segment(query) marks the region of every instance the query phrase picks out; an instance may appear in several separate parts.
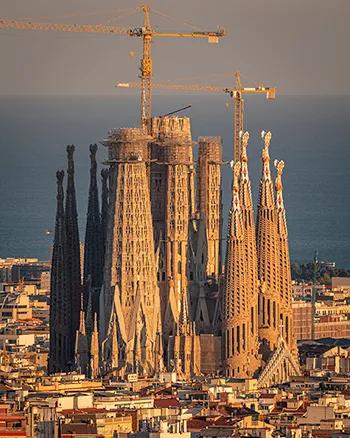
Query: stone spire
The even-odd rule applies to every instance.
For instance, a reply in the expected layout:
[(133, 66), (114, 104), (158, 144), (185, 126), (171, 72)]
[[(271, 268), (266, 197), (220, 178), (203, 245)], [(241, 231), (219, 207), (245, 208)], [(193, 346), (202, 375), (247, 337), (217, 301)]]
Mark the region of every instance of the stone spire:
[(256, 240), (254, 218), (254, 213), (252, 200), (251, 185), (248, 169), (248, 157), (247, 150), (249, 139), (249, 133), (245, 132), (241, 137), (241, 158), (241, 166), (239, 188), (239, 193), (244, 231), (246, 269), (247, 277), (246, 282), (247, 290), (247, 294), (249, 298), (250, 307), (249, 338), (251, 350), (251, 357), (249, 362), (250, 372), (254, 373), (258, 369), (260, 365), (258, 357), (258, 272), (256, 246)]
[(56, 174), (57, 182), (57, 205), (55, 230), (52, 257), (50, 297), (50, 347), (48, 365), (48, 369), (49, 373), (53, 373), (67, 370), (67, 359), (69, 355), (67, 348), (67, 324), (70, 319), (70, 307), (67, 301), (65, 271), (64, 267), (65, 259), (65, 252), (66, 240), (64, 218), (64, 195), (63, 184), (64, 172), (59, 170)]
[(90, 351), (90, 365), (91, 377), (92, 379), (96, 379), (99, 375), (99, 338), (97, 322), (97, 315), (95, 312), (94, 317), (94, 327), (91, 338)]
[(66, 195), (65, 214), (66, 249), (65, 254), (66, 287), (69, 304), (69, 315), (70, 317), (68, 325), (69, 336), (68, 337), (70, 354), (67, 358), (67, 362), (74, 365), (74, 357), (75, 339), (76, 333), (79, 328), (80, 305), (81, 289), (80, 256), (80, 246), (78, 224), (78, 219), (75, 190), (74, 175), (74, 166), (73, 155), (75, 150), (74, 145), (67, 145), (68, 168), (67, 173), (68, 174)]
[(261, 350), (264, 360), (267, 360), (272, 351), (276, 348), (280, 332), (279, 320), (280, 308), (280, 300), (278, 288), (279, 276), (278, 247), (277, 222), (273, 184), (270, 171), (270, 159), (269, 150), (271, 138), (271, 132), (263, 133), (264, 145), (262, 152), (262, 161), (263, 165), (260, 183), (257, 218), (257, 244), (258, 266), (258, 274), (260, 283), (259, 304), (259, 336), (261, 344)]
[(276, 168), (277, 174), (275, 182), (276, 198), (277, 229), (278, 231), (278, 250), (279, 272), (279, 297), (281, 310), (280, 321), (282, 325), (281, 330), (283, 337), (291, 351), (295, 353), (297, 351), (296, 346), (296, 341), (294, 336), (293, 327), (292, 296), (292, 291), (291, 270), (289, 253), (287, 224), (283, 196), (283, 190), (282, 177), (284, 166), (284, 162), (275, 160), (274, 164)]
[(236, 162), (233, 167), (232, 201), (229, 219), (229, 229), (226, 253), (225, 274), (223, 328), (223, 340), (224, 366), (227, 376), (242, 378), (246, 378), (251, 377), (256, 369), (256, 363), (251, 367), (250, 360), (255, 358), (255, 347), (250, 331), (251, 291), (250, 293), (249, 277), (247, 272), (245, 231), (239, 194), (239, 178), (241, 170), (241, 162)]
[(110, 191), (111, 199), (111, 221), (109, 221), (104, 279), (100, 303), (102, 307), (100, 311), (101, 329), (103, 339), (107, 337), (107, 323), (101, 318), (104, 313), (106, 321), (111, 321), (112, 312), (116, 312), (120, 358), (120, 365), (127, 372), (138, 369), (141, 375), (149, 376), (154, 374), (157, 331), (160, 326), (160, 301), (157, 283), (157, 270), (154, 246), (147, 166), (149, 137), (146, 132), (138, 128), (122, 128), (111, 132), (108, 142), (111, 161), (111, 176), (112, 186)]
[(108, 218), (109, 200), (109, 189), (108, 185), (109, 173), (109, 169), (101, 169), (102, 187), (102, 194), (101, 217), (101, 228), (103, 251), (103, 261), (105, 254), (106, 247), (107, 225)]
[(75, 342), (75, 368), (80, 372), (87, 375), (88, 371), (89, 361), (89, 352), (85, 326), (85, 314), (83, 308), (83, 296), (81, 300), (80, 319), (79, 329), (77, 332)]
[[(86, 230), (85, 236), (84, 259), (84, 285), (86, 285), (89, 277), (92, 297), (92, 309), (94, 313), (98, 310), (99, 293), (102, 284), (103, 264), (103, 243), (101, 219), (99, 204), (97, 180), (97, 164), (96, 159), (97, 145), (93, 143), (90, 147), (90, 159), (91, 163), (90, 174), (90, 183), (88, 203)], [(89, 294), (89, 290), (84, 286), (84, 312), (86, 313), (88, 304)]]

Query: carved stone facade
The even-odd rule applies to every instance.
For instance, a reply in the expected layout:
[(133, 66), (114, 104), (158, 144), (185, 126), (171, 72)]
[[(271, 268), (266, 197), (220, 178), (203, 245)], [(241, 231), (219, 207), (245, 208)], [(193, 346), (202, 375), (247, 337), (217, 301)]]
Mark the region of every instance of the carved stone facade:
[[(263, 165), (258, 202), (257, 225), (255, 229), (247, 150), (249, 133), (240, 136), (241, 159), (233, 165), (232, 202), (230, 212), (224, 273), (221, 266), (222, 215), (221, 194), (222, 149), (220, 137), (200, 137), (196, 180), (193, 157), (190, 121), (185, 117), (158, 117), (151, 120), (151, 134), (141, 128), (123, 128), (110, 131), (107, 141), (109, 169), (102, 172), (102, 207), (100, 215), (96, 178), (96, 146), (90, 147), (91, 171), (85, 250), (85, 296), (81, 304), (79, 241), (74, 183), (73, 146), (68, 147), (68, 177), (66, 203), (64, 209), (63, 172), (57, 172), (57, 212), (52, 264), (50, 353), (49, 372), (69, 371), (72, 366), (94, 378), (107, 374), (122, 377), (130, 371), (148, 378), (163, 370), (163, 362), (185, 380), (200, 374), (222, 373), (229, 377), (242, 378), (257, 377), (259, 388), (279, 383), (300, 372), (293, 328), (291, 300), (291, 278), (286, 217), (283, 199), (282, 175), (284, 163), (276, 161), (277, 175), (274, 188), (271, 176), (269, 150), (271, 134), (265, 134), (262, 157)], [(104, 259), (103, 282), (100, 294), (99, 287), (102, 259)], [(91, 297), (93, 289), (99, 297), (98, 309)]]
[(149, 188), (146, 165), (149, 139), (145, 131), (137, 128), (122, 128), (111, 132), (108, 141), (112, 175), (111, 204), (107, 240), (104, 280), (100, 303), (100, 337), (104, 342), (108, 336), (112, 336), (111, 343), (106, 342), (105, 359), (113, 356), (113, 352), (108, 352), (108, 345), (113, 346), (112, 340), (115, 335), (109, 326), (116, 317), (119, 361), (118, 366), (129, 372), (138, 372), (144, 375), (151, 375), (161, 366), (157, 350), (158, 337), (161, 332), (159, 290), (157, 284), (157, 274), (153, 235)]

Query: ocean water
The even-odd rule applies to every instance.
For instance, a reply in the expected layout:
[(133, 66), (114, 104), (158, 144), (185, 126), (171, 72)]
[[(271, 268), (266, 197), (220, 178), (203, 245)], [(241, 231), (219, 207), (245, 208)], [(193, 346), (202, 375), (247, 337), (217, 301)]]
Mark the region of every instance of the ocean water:
[[(0, 257), (17, 256), (33, 256), (43, 259), (48, 259), (53, 236), (46, 234), (46, 230), (53, 230), (55, 214), (55, 171), (66, 167), (65, 145), (76, 144), (76, 183), (81, 237), (83, 241), (86, 214), (89, 171), (89, 144), (103, 139), (111, 127), (130, 127), (138, 125), (138, 95), (117, 95), (107, 97), (68, 96), (54, 97), (0, 97)], [(335, 261), (338, 266), (350, 268), (350, 96), (279, 96), (272, 102), (255, 96), (246, 100), (246, 128), (250, 133), (249, 157), (254, 196), (256, 201), (261, 165), (260, 157), (262, 144), (260, 136), (261, 130), (272, 130), (271, 165), (275, 158), (285, 160), (284, 189), (292, 260), (309, 261), (317, 249), (321, 260)], [(163, 95), (154, 97), (153, 113), (162, 114), (192, 103), (192, 108), (184, 113), (192, 117), (192, 131), (194, 140), (200, 135), (221, 135), (224, 143), (224, 159), (232, 160), (232, 133), (231, 126), (232, 112), (223, 95)], [(230, 166), (223, 166), (223, 200), (226, 217), (230, 201)], [(105, 147), (100, 146), (98, 156), (101, 168), (106, 155)]]

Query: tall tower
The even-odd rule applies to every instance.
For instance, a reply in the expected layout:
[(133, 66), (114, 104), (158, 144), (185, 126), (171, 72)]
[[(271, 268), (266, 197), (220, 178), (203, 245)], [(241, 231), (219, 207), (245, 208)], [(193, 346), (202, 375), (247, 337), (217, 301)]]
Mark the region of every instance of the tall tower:
[(182, 294), (188, 294), (188, 279), (193, 279), (193, 272), (188, 272), (189, 236), (189, 229), (190, 219), (194, 211), (194, 190), (192, 144), (189, 118), (167, 117), (152, 118), (151, 132), (156, 139), (152, 145), (151, 156), (152, 162), (150, 180), (152, 210), (155, 238), (158, 260), (158, 278), (161, 295), (161, 304), (163, 323), (163, 332), (167, 335), (173, 333), (179, 318)]
[[(97, 180), (97, 164), (96, 159), (97, 145), (90, 145), (90, 160), (91, 164), (90, 171), (90, 181), (86, 227), (84, 253), (84, 291), (83, 310), (86, 315), (90, 291), (92, 300), (91, 307), (92, 312), (95, 313), (98, 308), (99, 294), (102, 283), (103, 265), (103, 243), (101, 217), (99, 207), (99, 202)], [(91, 291), (87, 290), (91, 288)]]
[(279, 320), (280, 308), (279, 279), (279, 251), (278, 244), (279, 240), (277, 226), (277, 219), (274, 195), (274, 190), (270, 170), (270, 159), (269, 150), (271, 138), (271, 133), (269, 132), (264, 135), (264, 146), (262, 152), (262, 161), (263, 165), (262, 174), (260, 181), (260, 186), (257, 217), (257, 244), (258, 266), (258, 274), (260, 282), (259, 305), (259, 336), (261, 344), (261, 350), (264, 360), (267, 360), (272, 351), (276, 348), (280, 334), (280, 324)]
[(248, 168), (248, 157), (247, 150), (249, 139), (249, 133), (245, 132), (240, 138), (241, 161), (239, 187), (239, 194), (244, 232), (245, 251), (246, 277), (247, 294), (250, 309), (249, 330), (248, 335), (250, 339), (251, 356), (249, 361), (250, 371), (254, 372), (260, 367), (260, 360), (258, 357), (258, 298), (259, 294), (258, 287), (258, 267), (257, 260), (254, 212), (252, 200), (251, 185)]
[(289, 253), (287, 224), (283, 196), (283, 190), (282, 177), (284, 166), (284, 162), (275, 160), (274, 164), (277, 170), (277, 174), (275, 182), (276, 198), (277, 229), (278, 235), (278, 242), (279, 280), (278, 286), (279, 288), (280, 314), (281, 333), (289, 348), (294, 353), (296, 353), (296, 341), (293, 330), (292, 294), (291, 270)]
[(222, 146), (220, 137), (199, 137), (198, 142), (199, 146), (197, 168), (197, 197), (198, 219), (197, 229), (192, 231), (191, 236), (192, 244), (195, 248), (195, 277), (196, 281), (192, 286), (190, 292), (193, 305), (197, 331), (204, 333), (213, 333), (213, 328), (216, 312), (219, 312), (220, 299), (219, 294), (219, 277), (222, 268), (221, 253), (222, 214), (221, 189)]
[(78, 217), (76, 201), (74, 177), (74, 162), (73, 158), (74, 150), (74, 145), (67, 145), (68, 167), (67, 174), (68, 176), (66, 193), (65, 216), (66, 249), (65, 254), (66, 286), (66, 291), (69, 302), (68, 304), (67, 315), (69, 315), (68, 324), (69, 357), (67, 357), (67, 361), (70, 365), (74, 365), (74, 358), (75, 340), (76, 334), (79, 329), (81, 290), (80, 252), (80, 246), (78, 224)]
[[(121, 359), (119, 364), (124, 370), (138, 372), (143, 375), (152, 375), (160, 365), (157, 354), (158, 337), (161, 332), (159, 290), (157, 284), (157, 271), (154, 246), (149, 188), (146, 164), (148, 160), (148, 143), (150, 139), (145, 130), (137, 128), (121, 128), (110, 132), (108, 141), (112, 178), (110, 206), (111, 212), (107, 233), (106, 259), (104, 281), (100, 302), (100, 329), (102, 337), (114, 336), (109, 326), (113, 326), (114, 314), (117, 321), (118, 354)], [(105, 351), (105, 357), (111, 358), (116, 353)], [(111, 338), (110, 347), (116, 349), (115, 341)]]
[(239, 194), (239, 180), (241, 164), (238, 162), (234, 164), (233, 172), (232, 201), (229, 220), (229, 228), (227, 246), (225, 269), (225, 281), (223, 305), (223, 345), (224, 367), (227, 376), (242, 378), (252, 377), (257, 368), (256, 353), (257, 346), (255, 341), (251, 334), (251, 299), (250, 278), (248, 274), (248, 269), (245, 230)]
[(66, 240), (64, 218), (64, 193), (63, 184), (64, 172), (59, 170), (56, 174), (57, 182), (57, 205), (55, 231), (52, 256), (51, 273), (50, 300), (50, 346), (48, 364), (48, 369), (49, 373), (53, 373), (67, 370), (67, 359), (70, 354), (68, 347), (68, 336), (69, 334), (67, 330), (70, 319), (70, 307), (67, 298), (66, 290), (65, 261), (65, 254)]
[(198, 251), (199, 258), (198, 262), (201, 268), (199, 273), (200, 281), (210, 277), (217, 280), (220, 272), (221, 264), (221, 240), (222, 218), (221, 189), (221, 174), (222, 154), (221, 137), (199, 137), (198, 166), (197, 170), (198, 182), (197, 188), (198, 198), (198, 205), (200, 217)]

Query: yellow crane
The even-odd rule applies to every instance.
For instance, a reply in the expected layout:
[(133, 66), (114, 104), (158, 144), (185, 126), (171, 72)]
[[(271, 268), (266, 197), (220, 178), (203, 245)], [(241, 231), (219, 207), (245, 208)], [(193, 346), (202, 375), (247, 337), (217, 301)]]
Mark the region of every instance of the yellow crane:
[[(252, 94), (259, 93), (265, 94), (267, 99), (274, 99), (276, 95), (276, 87), (266, 87), (261, 85), (256, 87), (243, 87), (241, 81), (239, 72), (235, 72), (235, 84), (234, 88), (230, 88), (222, 86), (213, 85), (191, 84), (175, 84), (167, 82), (152, 83), (153, 89), (164, 89), (176, 91), (191, 91), (211, 93), (219, 93), (224, 92), (230, 95), (233, 101), (233, 153), (234, 161), (239, 161), (241, 152), (240, 149), (240, 133), (244, 131), (244, 103), (243, 94)], [(139, 88), (139, 83), (135, 82), (127, 82), (125, 83), (117, 83), (115, 87), (122, 88)]]
[(152, 78), (152, 63), (151, 48), (153, 37), (180, 37), (207, 38), (209, 43), (218, 43), (219, 39), (225, 35), (224, 30), (220, 29), (214, 32), (203, 32), (199, 31), (193, 32), (158, 32), (153, 29), (150, 22), (150, 8), (146, 3), (140, 7), (143, 12), (143, 27), (130, 28), (99, 24), (73, 24), (45, 23), (4, 19), (0, 19), (0, 28), (25, 30), (54, 31), (80, 33), (101, 33), (115, 35), (128, 35), (134, 37), (139, 37), (143, 39), (143, 54), (140, 67), (140, 76), (141, 82), (140, 86), (141, 92), (141, 126), (146, 127), (151, 117), (151, 100)]

